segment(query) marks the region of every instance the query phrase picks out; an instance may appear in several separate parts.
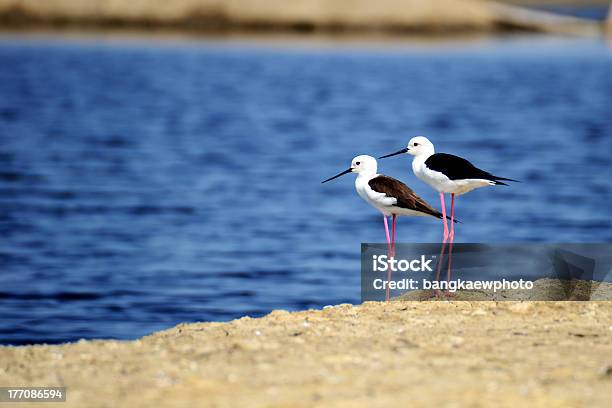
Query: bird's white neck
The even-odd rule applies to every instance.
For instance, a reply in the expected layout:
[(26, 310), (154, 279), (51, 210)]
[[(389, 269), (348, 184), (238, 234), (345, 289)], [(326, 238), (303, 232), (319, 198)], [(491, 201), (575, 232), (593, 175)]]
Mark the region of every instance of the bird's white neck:
[(363, 198), (367, 200), (365, 197), (367, 195), (366, 192), (368, 189), (370, 180), (371, 180), (379, 175), (374, 172), (360, 172), (355, 179), (355, 187), (358, 194)]
[(421, 152), (417, 155), (415, 155), (413, 159), (412, 164), (413, 171), (414, 171), (417, 175), (420, 170), (421, 167), (424, 166), (425, 161), (431, 156), (435, 153), (433, 146), (431, 148)]
[(430, 146), (423, 146), (424, 150), (423, 150), (416, 156), (424, 156), (425, 158), (425, 160), (435, 153), (435, 149), (433, 145), (428, 145)]
[(377, 171), (363, 171), (359, 173), (358, 172), (357, 179), (358, 179), (363, 182), (367, 182), (372, 179), (378, 176), (379, 175), (375, 172)]
[(357, 174), (357, 180), (361, 183), (366, 183), (373, 179), (375, 177), (379, 175), (374, 171), (362, 171), (361, 173)]

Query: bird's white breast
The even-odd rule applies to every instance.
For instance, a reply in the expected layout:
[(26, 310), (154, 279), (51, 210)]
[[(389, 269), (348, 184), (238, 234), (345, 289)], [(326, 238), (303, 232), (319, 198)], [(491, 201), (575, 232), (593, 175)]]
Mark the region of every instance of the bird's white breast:
[(369, 185), (369, 181), (376, 176), (370, 177), (360, 175), (355, 180), (355, 187), (359, 196), (369, 204), (386, 214), (390, 214), (388, 211), (393, 205), (397, 203), (397, 199), (391, 197), (387, 197), (385, 193), (380, 193), (373, 190)]
[(426, 157), (414, 157), (412, 164), (412, 168), (416, 177), (428, 184), (436, 190), (440, 192), (450, 193), (452, 188), (452, 183), (450, 179), (442, 173), (430, 170), (425, 163)]

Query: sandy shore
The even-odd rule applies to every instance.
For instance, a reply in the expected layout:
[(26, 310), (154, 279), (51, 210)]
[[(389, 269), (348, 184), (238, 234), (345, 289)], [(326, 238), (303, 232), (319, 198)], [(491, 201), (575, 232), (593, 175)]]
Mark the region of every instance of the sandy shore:
[(133, 341), (85, 341), (57, 346), (0, 347), (0, 385), (68, 386), (67, 407), (156, 407), (169, 406), (192, 407), (308, 407), (469, 406), (612, 407), (612, 302), (396, 302), (387, 303), (367, 302), (360, 306), (342, 305), (321, 310), (292, 313), (277, 311), (259, 319), (243, 318), (227, 323), (186, 324)]

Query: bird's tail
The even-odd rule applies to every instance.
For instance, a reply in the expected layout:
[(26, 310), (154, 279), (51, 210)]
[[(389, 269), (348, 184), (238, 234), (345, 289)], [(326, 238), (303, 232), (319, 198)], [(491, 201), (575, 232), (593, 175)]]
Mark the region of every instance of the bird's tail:
[[(438, 213), (435, 215), (438, 219), (442, 219), (443, 217), (442, 213)], [(455, 223), (462, 223), (461, 221), (456, 218), (452, 221)], [(451, 220), (451, 218), (450, 216), (446, 216), (447, 219), (450, 220)]]
[[(453, 221), (455, 223), (462, 223), (461, 221), (456, 218), (454, 218)], [(451, 220), (451, 217), (447, 216), (446, 218), (449, 220)]]
[(494, 176), (492, 179), (492, 181), (496, 184), (508, 186), (509, 185), (499, 180), (514, 182), (520, 182), (520, 181), (513, 179), (500, 177)]

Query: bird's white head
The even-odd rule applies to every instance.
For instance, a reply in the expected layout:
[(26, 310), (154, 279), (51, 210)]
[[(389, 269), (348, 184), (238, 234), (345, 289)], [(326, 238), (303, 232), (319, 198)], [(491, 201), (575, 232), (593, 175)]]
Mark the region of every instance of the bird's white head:
[(374, 176), (377, 171), (377, 162), (375, 158), (371, 156), (367, 155), (360, 155), (353, 158), (350, 167), (337, 175), (327, 179), (322, 182), (323, 183), (333, 180), (341, 176), (352, 172), (361, 175), (369, 175)]
[(418, 136), (411, 138), (407, 146), (407, 153), (414, 156), (419, 156), (424, 155), (429, 156), (435, 153), (434, 145), (426, 137), (422, 136)]
[(354, 158), (351, 163), (351, 172), (362, 174), (362, 173), (367, 174), (376, 174), (377, 170), (377, 162), (375, 158), (371, 156), (367, 155), (359, 155)]
[(414, 156), (429, 156), (435, 153), (434, 146), (426, 137), (422, 136), (418, 136), (411, 138), (406, 148), (404, 148), (396, 152), (379, 157), (380, 158), (386, 158), (402, 154), (410, 154)]

